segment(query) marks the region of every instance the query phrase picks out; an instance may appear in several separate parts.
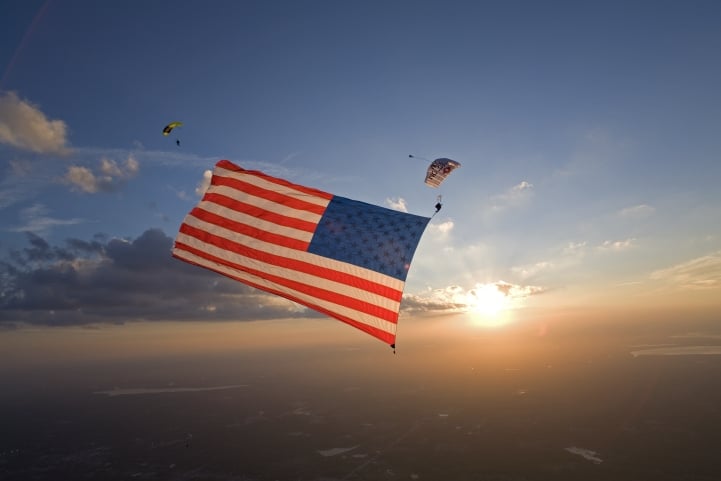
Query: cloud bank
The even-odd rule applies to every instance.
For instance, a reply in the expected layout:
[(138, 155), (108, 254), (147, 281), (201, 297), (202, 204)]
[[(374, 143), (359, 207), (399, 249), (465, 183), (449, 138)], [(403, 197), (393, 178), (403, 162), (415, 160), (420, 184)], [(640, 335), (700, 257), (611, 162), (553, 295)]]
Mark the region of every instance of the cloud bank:
[(547, 289), (540, 286), (512, 284), (501, 280), (496, 282), (486, 283), (477, 283), (470, 289), (455, 285), (437, 289), (430, 289), (419, 294), (406, 294), (403, 298), (404, 307), (406, 311), (427, 312), (465, 312), (471, 310), (483, 309), (485, 304), (502, 305), (502, 309), (511, 309), (519, 307), (526, 298), (544, 293)]
[[(21, 323), (44, 325), (75, 325), (137, 321), (218, 320), (253, 320), (318, 317), (324, 316), (288, 300), (250, 287), (215, 273), (172, 258), (171, 253), (173, 239), (158, 229), (149, 229), (136, 239), (110, 239), (99, 233), (89, 240), (70, 238), (61, 245), (52, 245), (35, 232), (26, 232), (27, 247), (10, 251), (0, 261), (0, 326), (9, 327)], [(546, 292), (544, 287), (499, 282), (478, 283), (470, 288), (452, 286), (404, 295), (401, 307), (404, 312), (464, 312), (482, 306), (486, 301), (502, 299), (504, 308), (516, 308), (527, 298)]]
[(172, 239), (158, 229), (149, 229), (135, 240), (109, 239), (99, 234), (90, 240), (67, 239), (63, 245), (52, 245), (35, 233), (27, 232), (28, 245), (20, 250), (10, 251), (0, 262), (0, 325), (10, 326), (20, 323), (47, 325), (76, 325), (98, 323), (123, 323), (128, 321), (197, 320), (255, 320), (297, 317), (316, 317), (321, 316), (285, 299), (262, 292), (207, 270), (171, 258)]

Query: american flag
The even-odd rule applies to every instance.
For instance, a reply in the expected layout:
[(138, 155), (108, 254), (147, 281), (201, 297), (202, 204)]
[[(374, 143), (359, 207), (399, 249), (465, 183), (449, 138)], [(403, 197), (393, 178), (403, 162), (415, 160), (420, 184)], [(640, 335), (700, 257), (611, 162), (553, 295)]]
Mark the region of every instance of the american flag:
[(405, 213), (337, 196), (312, 188), (299, 185), (256, 171), (244, 169), (226, 160), (216, 163), (210, 186), (199, 203), (186, 217), (180, 227), (172, 252), (176, 258), (211, 270), (251, 286), (289, 299), (360, 329), (394, 347), (398, 317), (404, 285), (413, 255), (430, 218)]

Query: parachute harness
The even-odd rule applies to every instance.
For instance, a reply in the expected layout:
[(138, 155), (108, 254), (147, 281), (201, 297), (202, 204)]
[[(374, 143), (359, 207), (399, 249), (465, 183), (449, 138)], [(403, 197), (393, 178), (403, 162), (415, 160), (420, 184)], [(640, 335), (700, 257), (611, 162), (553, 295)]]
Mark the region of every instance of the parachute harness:
[(435, 209), (436, 209), (432, 216), (432, 217), (436, 215), (441, 209), (442, 207), (442, 202), (441, 204), (442, 198), (441, 194), (440, 196), (439, 194), (437, 197), (437, 202), (435, 205)]

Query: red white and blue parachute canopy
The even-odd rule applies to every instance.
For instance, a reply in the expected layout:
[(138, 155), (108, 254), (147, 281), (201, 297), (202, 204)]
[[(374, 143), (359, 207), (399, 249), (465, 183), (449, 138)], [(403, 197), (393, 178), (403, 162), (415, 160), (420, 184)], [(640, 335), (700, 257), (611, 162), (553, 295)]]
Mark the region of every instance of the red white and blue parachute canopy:
[(439, 186), (454, 169), (458, 168), (461, 164), (454, 160), (447, 158), (439, 158), (434, 160), (428, 168), (425, 179), (426, 184), (434, 188)]

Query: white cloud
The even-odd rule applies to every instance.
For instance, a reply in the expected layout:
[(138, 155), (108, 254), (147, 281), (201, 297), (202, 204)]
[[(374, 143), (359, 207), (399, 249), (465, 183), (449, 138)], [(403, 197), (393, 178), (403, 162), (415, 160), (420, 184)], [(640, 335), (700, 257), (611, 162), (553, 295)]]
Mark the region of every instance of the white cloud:
[(533, 264), (529, 264), (520, 266), (515, 266), (511, 268), (512, 272), (518, 275), (523, 279), (527, 279), (535, 276), (554, 267), (554, 264), (548, 261), (541, 261)]
[(508, 189), (508, 190), (491, 198), (493, 210), (499, 210), (508, 207), (517, 206), (528, 200), (532, 195), (534, 186), (529, 182), (524, 180)]
[(23, 224), (19, 226), (9, 228), (8, 231), (15, 232), (32, 232), (39, 235), (48, 232), (51, 228), (59, 226), (75, 225), (84, 222), (82, 219), (75, 218), (71, 219), (60, 219), (49, 217), (49, 210), (45, 205), (37, 203), (20, 211), (19, 215)]
[(341, 454), (354, 450), (361, 445), (355, 445), (357, 446), (335, 448), (324, 450), (316, 450), (319, 454), (325, 457), (335, 456)]
[(440, 237), (444, 237), (448, 235), (454, 228), (455, 224), (452, 220), (447, 220), (440, 223), (433, 223), (428, 226), (430, 232), (435, 234)]
[(600, 250), (605, 251), (611, 251), (618, 252), (627, 250), (630, 248), (634, 247), (636, 239), (632, 238), (627, 239), (619, 241), (612, 241), (608, 240), (603, 242), (599, 247)]
[(591, 461), (596, 464), (602, 463), (602, 459), (598, 455), (599, 453), (588, 449), (576, 447), (569, 447), (564, 449), (569, 452), (580, 456), (587, 460)]
[(40, 153), (48, 153), (63, 154), (68, 152), (66, 134), (67, 136), (67, 126), (63, 120), (49, 120), (38, 107), (22, 99), (14, 92), (7, 92), (0, 96), (0, 142), (24, 150)]
[(585, 254), (587, 247), (587, 242), (569, 242), (563, 249), (563, 254), (568, 256), (577, 257), (581, 257)]
[(107, 176), (114, 176), (118, 177), (122, 175), (122, 173), (116, 162), (112, 160), (105, 158), (101, 158), (101, 165), (100, 169), (103, 174)]
[(540, 286), (524, 285), (513, 284), (503, 281), (498, 281), (492, 285), (500, 292), (504, 294), (507, 297), (517, 299), (521, 299), (546, 292), (546, 289)]
[(404, 294), (404, 308), (411, 310), (430, 311), (443, 311), (462, 312), (478, 309), (479, 305), (493, 303), (505, 309), (519, 308), (523, 300), (531, 296), (543, 293), (548, 289), (540, 286), (513, 284), (500, 280), (492, 283), (476, 283), (470, 290), (457, 285), (453, 285), (436, 289), (429, 289), (419, 294)]
[(621, 209), (618, 213), (619, 216), (624, 218), (635, 219), (647, 217), (651, 215), (655, 212), (655, 208), (646, 204), (641, 204), (632, 206)]
[(434, 289), (430, 289), (420, 294), (407, 294), (403, 296), (405, 306), (415, 310), (454, 310), (461, 309), (465, 304), (465, 290), (458, 285), (453, 285), (442, 288)]
[(112, 178), (129, 178), (135, 176), (139, 170), (139, 163), (131, 154), (127, 159), (124, 166), (119, 166), (116, 161), (102, 157), (101, 162), (100, 171), (106, 176)]
[(195, 192), (198, 197), (202, 197), (205, 193), (210, 185), (212, 177), (212, 170), (205, 170), (202, 178), (198, 183), (196, 187)]
[(97, 173), (86, 167), (82, 166), (70, 166), (62, 180), (65, 183), (70, 185), (75, 190), (87, 193), (108, 192), (115, 190), (121, 185), (122, 181), (134, 177), (139, 171), (139, 163), (131, 154), (122, 165), (111, 159), (101, 158), (99, 170)]
[(721, 355), (721, 346), (713, 346), (703, 345), (701, 346), (684, 346), (662, 347), (630, 351), (633, 357), (646, 356), (673, 356), (696, 355)]
[(392, 198), (387, 198), (385, 202), (388, 207), (394, 210), (407, 213), (408, 211), (405, 199), (401, 198), (394, 199)]
[(706, 332), (688, 332), (688, 333), (669, 336), (670, 338), (679, 339), (706, 339), (721, 340), (721, 334), (710, 333)]
[(530, 183), (524, 180), (525, 181), (522, 181), (518, 184), (512, 187), (509, 191), (511, 194), (516, 195), (521, 192), (532, 189), (533, 185)]
[(650, 274), (651, 279), (670, 283), (682, 288), (693, 289), (708, 289), (721, 287), (721, 250), (717, 252), (666, 268), (654, 271)]
[(87, 193), (94, 193), (98, 191), (100, 182), (96, 177), (91, 170), (85, 167), (77, 166), (70, 166), (64, 178), (64, 180), (75, 188)]

